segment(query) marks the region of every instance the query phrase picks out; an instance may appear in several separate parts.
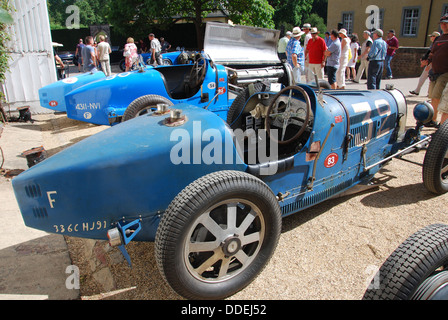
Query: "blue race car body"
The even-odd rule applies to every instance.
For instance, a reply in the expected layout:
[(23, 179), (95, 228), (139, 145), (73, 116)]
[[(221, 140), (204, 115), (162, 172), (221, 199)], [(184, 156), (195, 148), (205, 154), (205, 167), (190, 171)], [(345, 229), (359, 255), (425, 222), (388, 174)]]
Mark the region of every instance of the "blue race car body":
[(72, 91), (89, 83), (105, 78), (105, 74), (102, 72), (98, 72), (90, 73), (91, 72), (68, 78), (61, 80), (39, 89), (39, 93), (40, 105), (45, 108), (50, 109), (54, 111), (61, 112), (66, 112), (66, 108), (65, 95)]
[[(106, 78), (103, 72), (97, 71), (99, 72), (90, 72), (67, 78), (56, 82), (39, 89), (39, 93), (40, 105), (45, 108), (58, 112), (65, 112), (67, 111), (65, 99), (65, 95), (78, 88), (101, 79), (105, 79)], [(179, 60), (178, 58), (182, 52), (171, 52), (163, 55), (164, 62), (168, 65), (174, 65), (184, 63), (186, 63), (185, 60)], [(150, 54), (141, 54), (143, 61), (148, 61)], [(148, 68), (152, 68), (149, 65)]]
[[(448, 148), (447, 144), (448, 122), (432, 136), (422, 135), (421, 128), (432, 119), (432, 107), (427, 104), (417, 105), (414, 114), (418, 122), (415, 128), (406, 128), (407, 104), (403, 94), (395, 89), (373, 91), (329, 90), (302, 84), (279, 88), (277, 83), (263, 83), (247, 87), (233, 102), (226, 121), (210, 108), (199, 108), (184, 101), (170, 107), (169, 112), (147, 113), (88, 138), (25, 171), (13, 180), (14, 191), (26, 226), (62, 235), (107, 240), (119, 247), (127, 257), (125, 245), (131, 241), (155, 241), (157, 266), (175, 291), (187, 298), (207, 299), (227, 297), (248, 285), (266, 265), (275, 250), (281, 231), (281, 219), (332, 198), (360, 184), (369, 182), (385, 163), (408, 152), (415, 152), (429, 144), (423, 171), (425, 185), (433, 192), (440, 194), (448, 191)], [(106, 93), (115, 99), (126, 94), (125, 89), (117, 93), (105, 90), (93, 96), (93, 103), (100, 101)], [(84, 87), (68, 95), (82, 105), (81, 98)], [(131, 86), (139, 74), (130, 73), (123, 78)], [(139, 75), (147, 78), (156, 81), (157, 76), (151, 71)]]
[(109, 125), (118, 124), (130, 104), (137, 99), (143, 96), (154, 94), (167, 99), (174, 103), (187, 103), (212, 110), (225, 117), (228, 106), (227, 82), (223, 80), (228, 77), (223, 67), (218, 65), (214, 67), (210, 66), (209, 60), (203, 60), (205, 64), (201, 67), (208, 68), (200, 87), (196, 86), (190, 87), (185, 82), (185, 78), (190, 76), (193, 65), (184, 65), (149, 67), (141, 71), (134, 71), (117, 74), (78, 88), (66, 94), (67, 116), (72, 119), (102, 125)]

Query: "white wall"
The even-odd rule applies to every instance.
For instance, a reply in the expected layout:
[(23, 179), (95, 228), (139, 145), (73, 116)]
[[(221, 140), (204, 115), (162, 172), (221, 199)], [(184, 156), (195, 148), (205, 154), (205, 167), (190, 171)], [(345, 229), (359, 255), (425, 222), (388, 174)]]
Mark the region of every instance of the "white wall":
[[(14, 25), (8, 27), (12, 36), (8, 48), (11, 54), (10, 70), (6, 75), (6, 79), (3, 90), (9, 103), (9, 111), (15, 111), (18, 107), (27, 106), (31, 106), (31, 112), (35, 114), (52, 112), (51, 110), (40, 107), (38, 92), (40, 88), (57, 81), (49, 19), (46, 0), (12, 0), (11, 2), (17, 11), (13, 13)], [(8, 105), (5, 105), (5, 111), (8, 111)]]

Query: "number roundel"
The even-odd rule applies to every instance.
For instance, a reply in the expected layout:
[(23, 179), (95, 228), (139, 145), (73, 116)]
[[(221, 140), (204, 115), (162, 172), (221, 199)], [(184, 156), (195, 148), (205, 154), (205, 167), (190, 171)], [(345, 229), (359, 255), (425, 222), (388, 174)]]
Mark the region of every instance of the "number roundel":
[(330, 153), (332, 154), (328, 155), (326, 159), (325, 158), (324, 166), (327, 168), (331, 168), (337, 164), (339, 156), (335, 153)]

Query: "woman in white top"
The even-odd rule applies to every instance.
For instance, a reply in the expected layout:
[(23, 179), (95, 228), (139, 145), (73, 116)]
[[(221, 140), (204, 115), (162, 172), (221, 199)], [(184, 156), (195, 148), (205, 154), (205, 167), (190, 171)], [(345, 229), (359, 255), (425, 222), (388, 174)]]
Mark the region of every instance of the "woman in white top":
[(346, 68), (348, 64), (349, 60), (350, 42), (351, 42), (347, 35), (347, 31), (344, 29), (339, 30), (339, 35), (341, 39), (341, 49), (340, 66), (337, 72), (336, 77), (337, 85), (338, 89), (345, 89), (345, 82)]
[[(358, 43), (358, 38), (356, 34), (353, 34), (351, 38), (351, 44), (350, 46), (352, 54), (352, 59), (348, 62), (347, 69), (347, 77), (346, 75), (347, 80), (352, 80), (353, 82), (356, 78), (356, 66), (358, 58), (358, 50), (360, 47)], [(350, 73), (352, 74), (352, 78), (350, 77)]]

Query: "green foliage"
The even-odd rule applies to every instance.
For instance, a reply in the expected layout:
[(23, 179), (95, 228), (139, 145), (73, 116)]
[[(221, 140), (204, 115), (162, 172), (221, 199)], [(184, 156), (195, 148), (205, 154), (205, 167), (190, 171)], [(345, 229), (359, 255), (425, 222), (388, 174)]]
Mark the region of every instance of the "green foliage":
[[(9, 69), (9, 64), (10, 56), (6, 48), (6, 44), (10, 39), (10, 34), (8, 33), (7, 26), (8, 23), (12, 23), (12, 18), (9, 13), (13, 10), (8, 0), (0, 0), (0, 44), (0, 82), (3, 83), (5, 79), (5, 74)], [(4, 95), (0, 90), (0, 102), (4, 101)]]
[(80, 18), (80, 27), (86, 27), (97, 24), (108, 24), (108, 19), (107, 14), (109, 6), (114, 0), (47, 0), (51, 27), (53, 29), (62, 29), (66, 27), (66, 21), (72, 12), (67, 13), (67, 8), (71, 5), (75, 5), (79, 8)]
[(315, 0), (269, 0), (270, 5), (275, 8), (274, 21), (277, 28), (282, 25), (301, 26), (304, 22), (304, 18), (308, 16), (313, 8), (313, 4)]
[(80, 9), (80, 23), (83, 28), (90, 25), (108, 23), (114, 26), (115, 30), (124, 35), (131, 35), (135, 38), (144, 38), (152, 27), (156, 26), (160, 29), (166, 29), (178, 21), (186, 21), (195, 24), (199, 49), (202, 45), (204, 23), (203, 19), (213, 12), (224, 12), (236, 24), (247, 25), (274, 29), (283, 27), (289, 30), (296, 26), (302, 26), (307, 20), (316, 21), (316, 26), (320, 28), (325, 24), (325, 19), (316, 19), (320, 14), (326, 12), (327, 0), (184, 0), (47, 0), (49, 6), (51, 29), (65, 28), (67, 16), (66, 9), (69, 5), (77, 5)]
[(194, 23), (196, 29), (199, 49), (202, 45), (203, 41), (203, 19), (213, 12), (225, 12), (234, 23), (261, 27), (272, 28), (275, 26), (272, 19), (274, 10), (269, 4), (267, 0), (222, 0), (218, 1), (196, 0), (115, 0), (109, 5), (108, 17), (116, 29), (125, 34), (133, 34), (137, 37), (141, 37), (145, 35), (138, 32), (147, 32), (151, 27), (157, 23), (158, 27), (167, 28), (178, 21), (185, 21)]
[(310, 16), (304, 19), (304, 23), (308, 23), (311, 24), (312, 27), (316, 27), (318, 30), (321, 36), (327, 31), (327, 27), (324, 21), (324, 19), (317, 14), (316, 13), (312, 13)]

